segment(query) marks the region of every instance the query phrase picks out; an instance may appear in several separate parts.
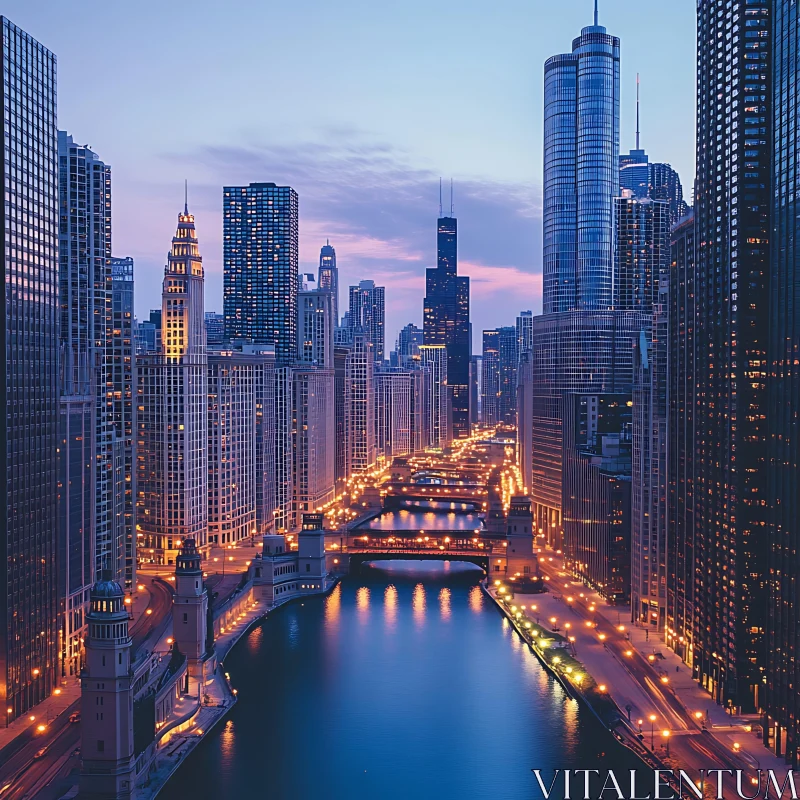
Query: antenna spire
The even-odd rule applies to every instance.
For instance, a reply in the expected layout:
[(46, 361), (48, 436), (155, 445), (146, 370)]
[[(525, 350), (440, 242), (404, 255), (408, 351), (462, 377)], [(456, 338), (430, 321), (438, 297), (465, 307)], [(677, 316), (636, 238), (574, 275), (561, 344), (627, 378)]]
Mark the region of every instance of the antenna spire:
[(442, 202), (442, 179), (440, 176), (439, 207), (439, 216), (441, 219), (443, 215)]
[(188, 216), (188, 179), (185, 179), (185, 209), (184, 213)]
[(451, 198), (450, 214), (451, 218), (454, 217), (454, 213), (453, 190), (453, 180), (451, 176), (450, 195), (451, 195), (450, 200)]
[(594, 25), (596, 28), (599, 24), (598, 4), (598, 0), (595, 0), (594, 7)]
[(640, 84), (639, 75), (637, 72), (636, 81), (636, 150), (640, 149), (640, 111), (639, 88)]

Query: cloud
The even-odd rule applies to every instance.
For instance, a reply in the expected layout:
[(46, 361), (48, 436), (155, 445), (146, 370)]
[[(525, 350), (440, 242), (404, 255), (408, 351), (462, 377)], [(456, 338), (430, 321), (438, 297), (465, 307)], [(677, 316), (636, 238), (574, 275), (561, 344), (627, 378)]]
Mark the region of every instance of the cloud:
[[(439, 200), (439, 176), (432, 168), (415, 164), (412, 155), (380, 142), (371, 141), (362, 131), (340, 129), (325, 132), (318, 140), (288, 143), (249, 143), (238, 145), (210, 145), (193, 152), (163, 153), (163, 169), (190, 175), (190, 201), (198, 216), (198, 226), (207, 274), (215, 279), (207, 288), (207, 308), (221, 306), (221, 187), (265, 180), (294, 186), (300, 197), (300, 271), (316, 271), (320, 246), (329, 238), (337, 253), (341, 284), (340, 308), (346, 308), (346, 286), (368, 277), (387, 287), (387, 345), (392, 345), (398, 329), (409, 321), (421, 324), (425, 268), (436, 264), (436, 222)], [(457, 176), (454, 185), (455, 214), (458, 218), (460, 271), (472, 277), (472, 316), (476, 342), (482, 328), (513, 323), (518, 310), (540, 307), (541, 289), (540, 189), (528, 183), (505, 183), (479, 176)], [(167, 250), (177, 210), (160, 201), (137, 217), (147, 230), (146, 240), (136, 239), (137, 248), (147, 260)], [(157, 302), (152, 286), (142, 305), (146, 308)], [(155, 214), (168, 214), (168, 225), (154, 223)], [(444, 187), (444, 210), (449, 211), (449, 182)], [(160, 242), (146, 243), (157, 228), (162, 231)], [(153, 184), (143, 181), (139, 191), (153, 193)], [(175, 185), (164, 183), (164, 190), (175, 195)]]

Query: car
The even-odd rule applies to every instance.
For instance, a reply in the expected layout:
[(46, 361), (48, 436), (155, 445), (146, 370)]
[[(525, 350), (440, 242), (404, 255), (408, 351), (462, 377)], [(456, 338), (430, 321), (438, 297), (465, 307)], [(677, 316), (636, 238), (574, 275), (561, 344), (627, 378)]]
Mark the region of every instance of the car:
[(69, 718), (69, 722), (72, 723), (76, 723), (80, 722), (81, 718), (81, 714), (80, 711), (76, 711), (71, 714)]
[(47, 745), (38, 750), (32, 759), (37, 760), (43, 758), (46, 754), (48, 750), (48, 749)]

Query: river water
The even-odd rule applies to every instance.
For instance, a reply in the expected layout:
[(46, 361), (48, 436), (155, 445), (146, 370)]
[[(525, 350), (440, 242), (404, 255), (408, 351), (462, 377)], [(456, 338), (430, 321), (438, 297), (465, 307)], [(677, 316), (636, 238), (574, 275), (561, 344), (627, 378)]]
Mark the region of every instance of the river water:
[(589, 713), (565, 695), (478, 587), (481, 570), (459, 563), (381, 562), (343, 580), (328, 597), (307, 599), (281, 608), (251, 632), (228, 657), (225, 664), (240, 700), (222, 724), (199, 745), (160, 794), (161, 800), (213, 798), (328, 800), (460, 799), (531, 800), (542, 796), (531, 770), (565, 768), (626, 770), (638, 764)]

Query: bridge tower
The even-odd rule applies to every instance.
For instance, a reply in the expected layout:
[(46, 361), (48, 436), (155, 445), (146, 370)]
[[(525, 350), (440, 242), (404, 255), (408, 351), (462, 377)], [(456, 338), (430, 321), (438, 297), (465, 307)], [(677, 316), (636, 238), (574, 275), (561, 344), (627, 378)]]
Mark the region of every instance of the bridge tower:
[(110, 570), (103, 570), (102, 579), (95, 584), (90, 593), (90, 609), (87, 615), (86, 664), (81, 673), (81, 750), (80, 797), (89, 800), (128, 800), (132, 797), (135, 765), (134, 752), (133, 699), (129, 618), (124, 602), (124, 593), (119, 584), (112, 579)]
[(507, 517), (507, 576), (533, 580), (538, 578), (538, 558), (534, 551), (534, 542), (532, 504), (531, 498), (524, 496), (512, 496)]
[(172, 609), (173, 617), (173, 636), (176, 647), (188, 658), (188, 674), (202, 682), (204, 665), (209, 658), (207, 636), (208, 594), (203, 582), (203, 573), (200, 554), (193, 538), (183, 539), (183, 545), (176, 559), (175, 576), (175, 592)]
[(320, 513), (303, 513), (302, 524), (298, 537), (298, 560), (299, 580), (311, 579), (316, 584), (320, 584), (319, 588), (324, 588), (323, 584), (327, 575), (325, 549), (325, 533), (323, 529), (324, 515)]

